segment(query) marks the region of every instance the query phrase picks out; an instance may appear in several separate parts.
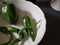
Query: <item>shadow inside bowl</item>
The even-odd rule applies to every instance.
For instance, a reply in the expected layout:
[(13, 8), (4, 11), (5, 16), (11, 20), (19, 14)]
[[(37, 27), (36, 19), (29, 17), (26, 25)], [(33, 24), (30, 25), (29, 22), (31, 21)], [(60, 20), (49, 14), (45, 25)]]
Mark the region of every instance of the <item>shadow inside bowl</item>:
[(4, 26), (6, 27), (10, 26), (9, 25), (0, 14), (0, 27)]
[(1, 32), (0, 33), (0, 44), (1, 44), (5, 43), (9, 41), (9, 39), (7, 35)]

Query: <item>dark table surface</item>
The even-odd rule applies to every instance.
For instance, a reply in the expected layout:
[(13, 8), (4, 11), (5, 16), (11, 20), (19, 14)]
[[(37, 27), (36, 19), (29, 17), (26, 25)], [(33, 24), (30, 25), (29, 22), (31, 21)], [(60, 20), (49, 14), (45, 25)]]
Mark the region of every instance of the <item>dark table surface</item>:
[(51, 0), (28, 0), (39, 6), (42, 10), (44, 12), (47, 23), (46, 26), (46, 32), (42, 40), (38, 45), (60, 45), (60, 11), (57, 11), (51, 8), (50, 3)]

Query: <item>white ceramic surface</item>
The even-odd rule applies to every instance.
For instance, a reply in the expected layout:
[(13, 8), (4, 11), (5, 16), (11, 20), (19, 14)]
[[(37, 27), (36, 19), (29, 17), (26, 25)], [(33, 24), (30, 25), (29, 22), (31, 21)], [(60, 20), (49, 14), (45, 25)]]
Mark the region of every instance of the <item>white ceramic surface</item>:
[[(44, 14), (40, 8), (36, 5), (31, 2), (27, 1), (15, 0), (14, 0), (13, 4), (14, 3), (17, 9), (18, 8), (20, 10), (22, 10), (22, 14), (18, 15), (21, 17), (22, 15), (22, 17), (26, 14), (25, 11), (26, 12), (30, 13), (29, 17), (30, 15), (32, 21), (33, 18), (37, 23), (40, 19), (42, 22), (37, 25), (36, 38), (34, 42), (32, 42), (32, 40), (30, 38), (26, 40), (24, 40), (26, 41), (21, 44), (20, 43), (17, 45), (37, 45), (42, 39), (45, 33), (46, 29), (46, 20)], [(6, 21), (4, 21), (0, 16), (1, 19), (0, 20), (1, 21), (0, 24), (1, 25), (7, 25)], [(19, 25), (17, 27), (19, 28), (23, 26)], [(14, 34), (16, 37), (18, 36)], [(21, 12), (20, 11), (20, 13), (21, 13)], [(24, 12), (24, 15), (23, 13)]]
[(56, 1), (52, 0), (51, 3), (51, 7), (56, 10), (59, 11), (60, 11), (60, 0), (54, 0)]

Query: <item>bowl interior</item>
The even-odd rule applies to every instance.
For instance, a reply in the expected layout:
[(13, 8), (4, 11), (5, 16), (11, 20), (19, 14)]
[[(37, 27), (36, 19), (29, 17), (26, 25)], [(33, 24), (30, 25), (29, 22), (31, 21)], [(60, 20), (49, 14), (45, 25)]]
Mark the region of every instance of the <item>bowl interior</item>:
[[(34, 42), (32, 42), (32, 40), (26, 35), (25, 34), (25, 39), (22, 43), (20, 42), (16, 45), (36, 45), (40, 42), (43, 37), (45, 33), (46, 25), (46, 20), (44, 16), (44, 14), (39, 7), (34, 4), (31, 2), (27, 1), (15, 0), (13, 2), (13, 3), (16, 7), (19, 17), (18, 22), (17, 21), (16, 25), (13, 26), (16, 26), (18, 28), (22, 28), (23, 27), (22, 22), (22, 20), (23, 16), (28, 15), (29, 16), (32, 23), (35, 23), (39, 21), (40, 20), (42, 21), (38, 24), (37, 25), (35, 29), (34, 30), (34, 34), (35, 32), (36, 38)], [(1, 16), (0, 22), (1, 20), (0, 25), (1, 26), (9, 26), (9, 25), (2, 17), (1, 15), (0, 18)], [(19, 36), (14, 33), (15, 38), (16, 38), (18, 37)]]

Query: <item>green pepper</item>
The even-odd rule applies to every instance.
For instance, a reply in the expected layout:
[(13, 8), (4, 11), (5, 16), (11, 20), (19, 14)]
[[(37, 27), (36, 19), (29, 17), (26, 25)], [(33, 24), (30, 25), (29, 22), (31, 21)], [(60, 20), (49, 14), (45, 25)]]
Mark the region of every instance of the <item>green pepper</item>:
[(11, 34), (7, 29), (6, 27), (0, 27), (0, 32), (1, 32), (7, 35), (9, 39), (9, 41), (5, 43), (1, 44), (0, 45), (6, 45), (10, 43), (12, 39), (12, 35)]
[(19, 38), (14, 40), (14, 38), (9, 44), (9, 45), (13, 45), (18, 42), (23, 41), (24, 37), (24, 33), (23, 32), (24, 28), (22, 29), (18, 29), (14, 27), (10, 26), (11, 27), (7, 27), (8, 31), (10, 31), (12, 34), (12, 32), (16, 32), (19, 36)]
[(10, 3), (8, 3), (4, 2), (2, 7), (1, 8), (1, 13), (3, 17), (7, 22), (11, 24), (15, 24), (16, 23), (18, 19), (18, 15), (16, 14), (16, 10), (14, 4)]
[(12, 40), (11, 43), (7, 44), (10, 45), (14, 45), (16, 43), (21, 41), (19, 38), (18, 39)]
[(23, 31), (26, 29), (22, 28), (24, 29), (18, 29), (14, 27), (10, 26), (11, 27), (7, 27), (8, 31), (10, 31), (12, 34), (12, 32), (16, 32), (19, 36), (19, 39), (22, 41), (24, 39), (24, 35)]
[(19, 38), (15, 39), (12, 40), (9, 45), (13, 45), (18, 42), (23, 41), (24, 37), (24, 33), (22, 32), (20, 33), (19, 31)]
[(24, 35), (23, 31), (26, 29), (22, 28), (24, 29), (18, 29), (14, 27), (10, 26), (11, 27), (7, 27), (8, 31), (12, 32), (16, 32), (19, 36), (19, 39), (22, 41), (24, 39)]
[(26, 29), (24, 30), (28, 33), (27, 34), (32, 40), (33, 42), (35, 39), (35, 35), (33, 31), (33, 28), (26, 28), (29, 27), (32, 25), (29, 17), (28, 16), (24, 16), (23, 19), (23, 24)]
[(20, 30), (14, 27), (11, 26), (7, 27), (8, 31), (13, 32), (14, 32), (18, 33), (19, 31)]

